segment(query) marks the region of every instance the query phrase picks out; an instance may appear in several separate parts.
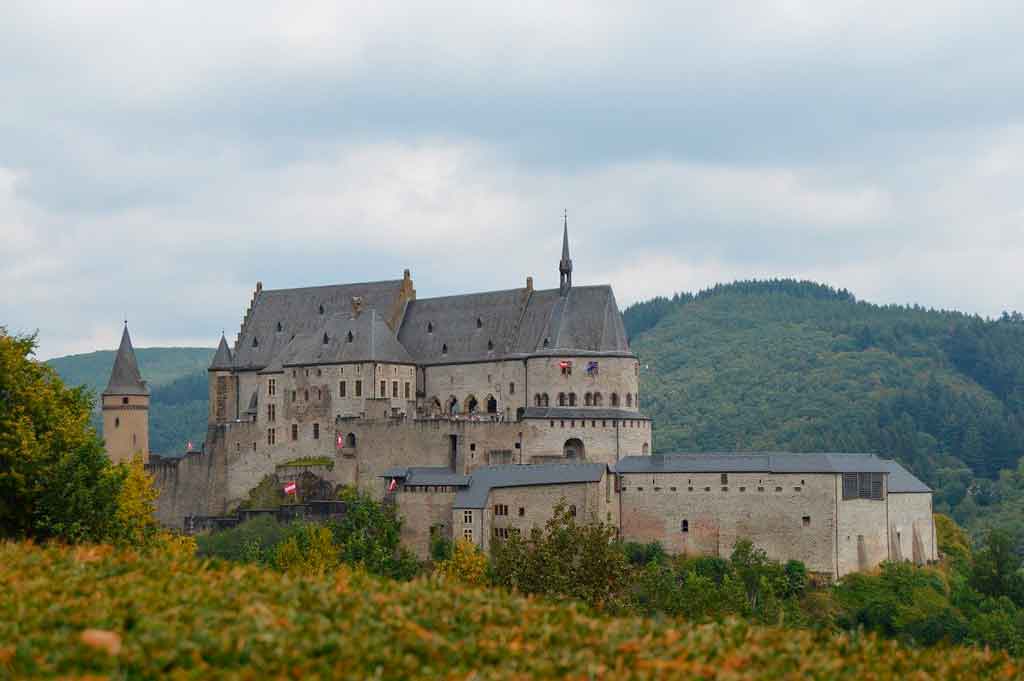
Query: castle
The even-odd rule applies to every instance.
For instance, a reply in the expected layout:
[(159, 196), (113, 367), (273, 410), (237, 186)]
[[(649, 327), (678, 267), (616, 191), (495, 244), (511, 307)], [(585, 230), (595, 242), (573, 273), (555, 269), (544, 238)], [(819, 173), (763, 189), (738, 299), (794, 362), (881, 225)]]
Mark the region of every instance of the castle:
[[(640, 410), (640, 361), (631, 351), (611, 286), (574, 286), (567, 228), (564, 224), (558, 289), (535, 290), (530, 276), (519, 289), (419, 299), (408, 270), (397, 280), (269, 291), (258, 284), (233, 345), (223, 335), (209, 369), (209, 425), (204, 447), (177, 459), (153, 456), (147, 466), (159, 485), (158, 520), (179, 528), (187, 516), (222, 515), (250, 498), (257, 486), (301, 482), (309, 493), (328, 496), (341, 485), (354, 485), (397, 506), (404, 519), (403, 542), (424, 558), (434, 534), (470, 540), (486, 549), (491, 542), (544, 523), (561, 501), (582, 521), (602, 521), (618, 527), (623, 540), (660, 542), (674, 552), (727, 555), (738, 538), (748, 538), (774, 558), (803, 560), (812, 571), (836, 577), (895, 558), (923, 563), (937, 558), (930, 490), (897, 463), (868, 454), (652, 454), (652, 423)], [(138, 373), (126, 327), (104, 402), (105, 434), (125, 431), (106, 440), (113, 459), (123, 458), (128, 448), (142, 448), (138, 418), (145, 419), (148, 392)]]

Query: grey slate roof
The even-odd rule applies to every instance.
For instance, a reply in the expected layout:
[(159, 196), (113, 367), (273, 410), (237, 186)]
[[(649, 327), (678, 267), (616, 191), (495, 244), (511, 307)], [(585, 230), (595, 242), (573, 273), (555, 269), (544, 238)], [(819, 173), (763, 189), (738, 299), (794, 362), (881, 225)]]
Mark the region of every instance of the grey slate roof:
[(929, 493), (933, 490), (916, 477), (900, 464), (893, 460), (887, 460), (883, 459), (882, 462), (888, 469), (889, 474), (888, 481), (888, 491), (891, 493)]
[(336, 314), (326, 319), (312, 332), (298, 335), (288, 343), (270, 364), (274, 366), (293, 366), (370, 361), (380, 361), (413, 364), (414, 360), (399, 342), (382, 317), (375, 309), (369, 309), (356, 316), (351, 313)]
[(231, 369), (233, 366), (233, 359), (231, 351), (223, 334), (222, 334), (219, 345), (210, 365), (209, 370), (216, 370)]
[(120, 344), (115, 359), (108, 384), (102, 395), (143, 395), (147, 397), (151, 391), (141, 377), (133, 347), (130, 338), (127, 326), (125, 324)]
[(456, 492), (453, 508), (481, 509), (485, 507), (491, 490), (497, 488), (596, 482), (600, 481), (607, 471), (607, 465), (599, 463), (574, 463), (570, 464), (539, 464), (490, 466), (478, 468), (471, 473), (469, 486)]
[(470, 482), (470, 476), (456, 474), (446, 467), (402, 467), (388, 469), (379, 477), (386, 478), (397, 478), (404, 479), (406, 485), (441, 485), (466, 487)]
[(672, 454), (624, 457), (614, 465), (617, 473), (647, 473), (651, 474), (681, 472), (715, 472), (813, 473), (890, 472), (888, 463), (873, 454), (859, 453), (743, 453), (739, 454), (721, 453), (705, 453), (701, 454)]
[[(262, 290), (257, 293), (252, 309), (242, 327), (234, 356), (236, 369), (264, 369), (296, 335), (313, 333), (330, 316), (352, 312), (352, 297), (362, 297), (364, 310), (375, 309), (381, 312), (390, 311), (396, 302), (402, 285), (402, 280), (386, 281), (275, 290)], [(319, 310), (322, 304), (324, 311), (322, 315)]]
[(584, 353), (630, 354), (622, 319), (610, 286), (573, 287), (565, 297), (560, 297), (558, 289), (531, 291), (525, 288), (414, 300), (408, 304), (398, 338), (418, 363), (425, 364), (491, 360), (513, 356), (540, 353), (565, 354), (569, 351)]
[(610, 408), (560, 407), (527, 407), (524, 413), (524, 418), (549, 419), (587, 419), (650, 420), (650, 417), (634, 411)]

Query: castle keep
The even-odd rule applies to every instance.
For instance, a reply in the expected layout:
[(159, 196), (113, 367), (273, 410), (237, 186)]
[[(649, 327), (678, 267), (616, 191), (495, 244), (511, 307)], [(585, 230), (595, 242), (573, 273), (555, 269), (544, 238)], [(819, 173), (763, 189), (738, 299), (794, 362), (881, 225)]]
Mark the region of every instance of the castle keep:
[[(567, 231), (564, 227), (558, 289), (535, 290), (531, 277), (518, 289), (419, 299), (408, 270), (397, 280), (270, 291), (258, 283), (233, 345), (223, 336), (209, 369), (209, 424), (204, 448), (178, 459), (153, 456), (148, 466), (161, 490), (157, 516), (165, 525), (181, 527), (186, 516), (220, 515), (239, 506), (259, 485), (299, 482), (312, 494), (330, 496), (340, 485), (354, 485), (396, 505), (404, 520), (404, 541), (425, 558), (432, 534), (469, 539), (481, 546), (547, 521), (555, 504), (563, 501), (580, 520), (615, 524), (625, 540), (658, 541), (676, 552), (728, 554), (737, 538), (749, 538), (775, 558), (804, 560), (812, 570), (837, 576), (892, 558), (922, 562), (936, 558), (930, 491), (896, 463), (868, 455), (653, 455), (651, 420), (640, 411), (639, 361), (630, 348), (611, 286), (575, 286)], [(148, 400), (148, 394), (134, 388), (111, 399)], [(124, 448), (107, 437), (112, 455)]]

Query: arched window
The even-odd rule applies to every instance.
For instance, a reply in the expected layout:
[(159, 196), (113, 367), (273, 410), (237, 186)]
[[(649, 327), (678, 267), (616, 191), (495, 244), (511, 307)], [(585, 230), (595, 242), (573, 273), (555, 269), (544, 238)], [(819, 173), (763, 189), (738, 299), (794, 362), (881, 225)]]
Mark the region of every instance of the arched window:
[(550, 401), (549, 396), (547, 393), (543, 393), (545, 394), (542, 394), (542, 399), (543, 405), (541, 406), (548, 407), (550, 406)]
[(349, 433), (347, 434), (345, 442), (346, 442), (346, 447), (355, 448), (357, 443), (356, 437), (355, 433)]
[(448, 347), (447, 344), (443, 344), (442, 349), (442, 354), (445, 355), (446, 355), (448, 351)]
[(258, 347), (258, 340), (255, 336), (252, 341), (252, 347)]
[(626, 399), (626, 403), (627, 407), (632, 407), (633, 403), (633, 400), (632, 393), (627, 393)]
[(563, 448), (563, 455), (569, 459), (585, 459), (585, 451), (583, 443), (579, 438), (571, 438), (564, 443)]
[(428, 322), (427, 328), (427, 332), (430, 333), (434, 332), (433, 331), (433, 326), (432, 322)]
[(688, 533), (689, 529), (688, 519), (683, 519), (681, 522), (681, 532), (684, 533)]
[(436, 416), (442, 414), (442, 406), (440, 401), (438, 397), (434, 396), (430, 403), (431, 413)]
[(591, 393), (587, 392), (584, 397), (584, 406), (592, 406), (592, 397)]
[(493, 395), (489, 395), (486, 401), (486, 408), (488, 414), (497, 414), (497, 402)]
[(318, 310), (320, 315), (323, 315), (325, 311), (324, 307), (321, 303)]
[(535, 394), (535, 400), (534, 398), (535, 406), (537, 407), (541, 407), (542, 405), (542, 399), (540, 394), (538, 393), (539, 394)]
[(482, 319), (478, 317), (476, 320), (476, 327), (479, 328), (477, 329), (482, 328), (483, 324)]
[(562, 407), (566, 406), (566, 394), (563, 392), (558, 394), (558, 406)]
[(278, 322), (276, 328), (277, 332), (281, 332), (283, 330), (283, 326), (281, 322)]
[(350, 330), (347, 334), (346, 338), (347, 342), (352, 343), (354, 339), (354, 335), (352, 331)]
[(327, 333), (324, 333), (322, 339), (322, 343), (324, 344), (328, 344), (329, 342), (329, 338)]
[(120, 423), (119, 418), (120, 417), (116, 417), (115, 420), (115, 428), (119, 428)]
[(617, 393), (612, 393), (611, 396), (611, 406), (614, 407), (618, 407), (619, 405), (619, 397)]
[(494, 345), (492, 340), (489, 340), (488, 343), (488, 350), (491, 351), (494, 349)]
[(447, 408), (446, 410), (449, 415), (455, 415), (458, 410), (458, 401), (455, 396), (451, 396), (447, 402)]
[(569, 402), (569, 406), (576, 406), (577, 402), (577, 397), (575, 393), (571, 392), (568, 396)]
[(543, 346), (544, 348), (548, 348), (550, 344), (549, 340), (548, 338), (544, 338), (543, 342)]
[(598, 392), (599, 393), (594, 393), (593, 400), (593, 405), (598, 407), (603, 405), (603, 398), (602, 394)]
[(477, 412), (479, 406), (478, 401), (475, 396), (469, 395), (466, 400), (466, 413), (473, 414)]
[(645, 442), (642, 446), (642, 454), (644, 455), (648, 455), (649, 453), (649, 444)]

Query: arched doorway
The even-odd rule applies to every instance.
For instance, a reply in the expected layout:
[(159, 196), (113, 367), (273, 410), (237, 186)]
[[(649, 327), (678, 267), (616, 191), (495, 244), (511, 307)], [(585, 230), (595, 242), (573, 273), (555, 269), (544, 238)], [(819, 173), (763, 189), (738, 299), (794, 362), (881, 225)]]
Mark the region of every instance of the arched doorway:
[(645, 442), (642, 446), (642, 454), (644, 455), (648, 455), (649, 453), (649, 444)]
[(564, 443), (563, 450), (563, 454), (566, 459), (579, 459), (581, 460), (585, 458), (585, 451), (583, 442), (578, 438), (571, 438)]
[(439, 398), (435, 396), (432, 399), (430, 403), (430, 412), (432, 416), (439, 416), (443, 413), (443, 409)]
[(489, 395), (486, 401), (486, 409), (488, 414), (497, 414), (497, 401), (493, 395)]
[(356, 434), (349, 432), (346, 437), (346, 447), (351, 448), (355, 448), (357, 443)]
[(474, 414), (478, 411), (479, 407), (479, 403), (475, 396), (471, 395), (466, 398), (466, 407), (465, 411), (469, 414)]
[(450, 396), (447, 402), (446, 410), (447, 414), (451, 415), (455, 415), (458, 410), (458, 399), (454, 396)]

